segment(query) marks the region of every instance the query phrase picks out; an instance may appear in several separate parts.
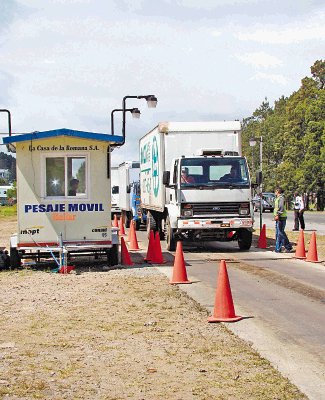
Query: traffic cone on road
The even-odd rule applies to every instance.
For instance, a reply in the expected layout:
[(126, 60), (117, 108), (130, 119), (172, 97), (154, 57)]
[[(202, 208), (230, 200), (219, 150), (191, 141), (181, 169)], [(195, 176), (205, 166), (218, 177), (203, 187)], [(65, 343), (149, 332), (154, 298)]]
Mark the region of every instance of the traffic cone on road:
[(126, 245), (125, 242), (124, 238), (122, 236), (121, 241), (121, 263), (122, 265), (131, 266), (133, 265), (133, 263), (132, 261)]
[(305, 245), (304, 238), (304, 231), (302, 230), (300, 230), (297, 247), (296, 246), (295, 258), (301, 259), (305, 259), (306, 257)]
[(150, 230), (149, 240), (148, 245), (147, 253), (145, 259), (143, 260), (147, 261), (151, 261), (154, 256), (153, 254), (154, 252), (155, 243), (154, 234), (153, 230)]
[(121, 216), (119, 220), (119, 224), (118, 222), (119, 228), (119, 234), (120, 236), (125, 235), (126, 235), (123, 221), (123, 217)]
[(181, 240), (177, 242), (176, 253), (173, 268), (173, 272), (172, 277), (169, 283), (172, 284), (188, 284), (193, 283), (188, 280), (187, 275), (183, 252), (182, 244)]
[(114, 227), (118, 227), (118, 221), (117, 216), (118, 215), (114, 214), (114, 217), (112, 225)]
[(132, 222), (130, 226), (130, 236), (129, 249), (133, 251), (135, 251), (140, 250), (137, 239), (136, 234), (135, 227), (133, 221)]
[(152, 264), (161, 264), (165, 263), (162, 253), (160, 241), (160, 236), (158, 231), (156, 231), (154, 242), (154, 250), (150, 261), (151, 261)]
[(313, 262), (315, 263), (322, 262), (318, 260), (318, 256), (316, 240), (316, 234), (317, 233), (313, 232), (311, 238), (307, 255), (305, 261), (309, 262)]
[(262, 249), (266, 249), (267, 248), (266, 231), (266, 226), (264, 223), (261, 231), (260, 234), (258, 241), (258, 243), (257, 247)]
[(234, 308), (231, 290), (225, 260), (221, 260), (218, 277), (214, 309), (213, 315), (208, 318), (208, 322), (233, 322), (241, 320), (244, 317), (236, 316)]

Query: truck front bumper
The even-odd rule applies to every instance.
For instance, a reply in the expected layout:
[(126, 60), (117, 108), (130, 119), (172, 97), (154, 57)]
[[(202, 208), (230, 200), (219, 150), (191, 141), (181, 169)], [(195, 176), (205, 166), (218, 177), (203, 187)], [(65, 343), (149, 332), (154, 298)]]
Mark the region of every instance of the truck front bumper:
[(253, 218), (240, 218), (218, 219), (198, 219), (192, 218), (194, 219), (178, 219), (177, 224), (177, 229), (184, 230), (192, 230), (201, 229), (199, 230), (205, 229), (209, 230), (210, 229), (226, 229), (253, 228)]

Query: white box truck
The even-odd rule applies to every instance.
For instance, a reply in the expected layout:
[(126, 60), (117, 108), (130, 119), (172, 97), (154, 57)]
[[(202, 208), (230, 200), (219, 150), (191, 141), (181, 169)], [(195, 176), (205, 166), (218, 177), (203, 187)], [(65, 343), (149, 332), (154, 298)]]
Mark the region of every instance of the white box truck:
[(113, 166), (115, 167), (111, 167), (111, 211), (112, 219), (113, 219), (114, 214), (119, 215), (121, 214), (121, 210), (119, 204), (119, 175), (118, 166)]
[(147, 230), (158, 230), (161, 236), (166, 238), (168, 250), (175, 250), (177, 240), (187, 240), (192, 242), (213, 241), (228, 241), (237, 240), (240, 250), (247, 250), (251, 247), (253, 226), (252, 189), (246, 160), (241, 154), (241, 126), (239, 121), (219, 121), (215, 122), (165, 122), (160, 124), (140, 139), (140, 161), (141, 205), (147, 212)]
[(137, 231), (140, 229), (140, 225), (145, 222), (146, 216), (144, 215), (140, 206), (140, 165), (139, 161), (127, 161), (120, 164), (118, 168), (119, 174), (120, 195), (119, 200), (119, 205), (121, 209), (121, 213), (124, 219), (127, 229), (130, 225), (130, 221), (134, 220)]

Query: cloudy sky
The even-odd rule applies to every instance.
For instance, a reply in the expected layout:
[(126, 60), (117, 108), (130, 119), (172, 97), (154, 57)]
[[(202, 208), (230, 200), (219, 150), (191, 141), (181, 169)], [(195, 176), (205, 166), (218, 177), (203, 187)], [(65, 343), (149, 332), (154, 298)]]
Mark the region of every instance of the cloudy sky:
[[(299, 88), (301, 79), (310, 75), (310, 66), (318, 59), (325, 59), (325, 2), (316, 0), (0, 0), (0, 108), (10, 109), (12, 116), (12, 128), (14, 132), (26, 132), (65, 128), (106, 133), (110, 133), (110, 114), (112, 109), (121, 108), (123, 96), (154, 94), (158, 99), (157, 109), (148, 109), (144, 100), (128, 100), (127, 106), (141, 109), (141, 120), (134, 120), (128, 115), (126, 133), (126, 145), (113, 153), (114, 165), (129, 159), (138, 159), (138, 139), (161, 121), (186, 121), (240, 119), (251, 115), (266, 96), (271, 104), (282, 95), (287, 96)], [(115, 113), (115, 134), (121, 133), (121, 113)], [(0, 132), (7, 132), (6, 115), (0, 114)]]

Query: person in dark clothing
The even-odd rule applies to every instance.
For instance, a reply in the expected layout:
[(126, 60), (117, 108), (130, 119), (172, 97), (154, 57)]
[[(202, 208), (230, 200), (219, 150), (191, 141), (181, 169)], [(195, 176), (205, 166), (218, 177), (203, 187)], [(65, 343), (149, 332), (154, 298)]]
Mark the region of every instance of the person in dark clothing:
[(275, 252), (280, 253), (283, 245), (285, 248), (285, 252), (292, 252), (292, 246), (288, 239), (288, 238), (285, 232), (285, 228), (287, 219), (287, 211), (285, 206), (285, 202), (283, 194), (283, 190), (281, 187), (277, 187), (275, 191), (276, 196), (274, 206), (274, 219), (276, 223), (276, 237)]
[(68, 192), (68, 195), (71, 196), (76, 196), (79, 183), (79, 180), (75, 178), (74, 178), (70, 180), (70, 188)]

